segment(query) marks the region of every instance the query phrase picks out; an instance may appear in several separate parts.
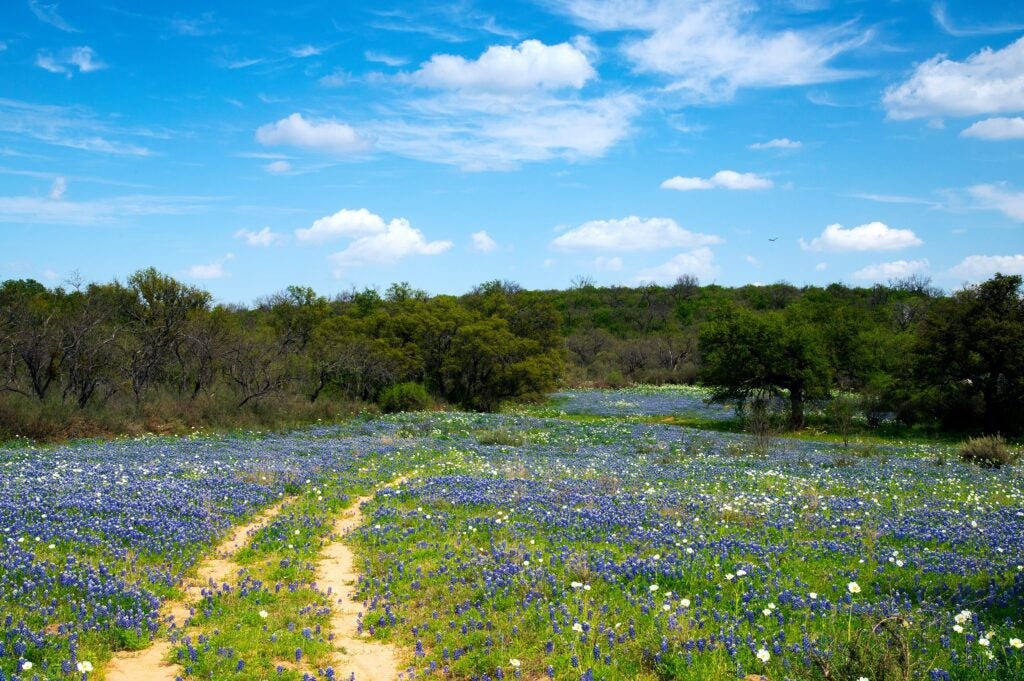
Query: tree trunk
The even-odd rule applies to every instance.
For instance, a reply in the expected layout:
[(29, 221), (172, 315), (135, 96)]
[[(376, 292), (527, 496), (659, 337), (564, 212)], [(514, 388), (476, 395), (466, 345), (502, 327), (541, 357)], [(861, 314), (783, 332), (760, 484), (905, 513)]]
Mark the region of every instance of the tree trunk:
[(801, 429), (804, 424), (804, 399), (802, 387), (790, 387), (790, 408), (791, 412), (790, 419), (790, 427), (795, 430)]

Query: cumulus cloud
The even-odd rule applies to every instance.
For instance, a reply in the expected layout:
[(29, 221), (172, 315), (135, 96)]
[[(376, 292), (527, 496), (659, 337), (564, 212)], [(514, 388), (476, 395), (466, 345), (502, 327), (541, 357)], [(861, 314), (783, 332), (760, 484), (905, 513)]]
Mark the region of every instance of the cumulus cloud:
[(660, 265), (644, 269), (639, 272), (636, 278), (638, 282), (670, 283), (685, 275), (692, 275), (701, 280), (712, 280), (717, 276), (719, 269), (714, 263), (714, 253), (708, 248), (704, 247), (678, 254), (668, 261)]
[(963, 116), (1024, 111), (1024, 36), (1002, 49), (984, 48), (961, 62), (949, 59), (945, 55), (939, 54), (919, 65), (907, 81), (887, 89), (883, 101), (890, 118), (907, 119), (922, 117)]
[(870, 281), (886, 281), (891, 279), (900, 278), (927, 271), (930, 263), (927, 259), (909, 261), (901, 260), (870, 265), (863, 268), (853, 273), (853, 278)]
[(273, 232), (269, 226), (265, 226), (257, 232), (241, 229), (235, 232), (235, 238), (244, 239), (247, 244), (251, 246), (266, 247), (284, 239), (284, 235), (279, 233)]
[(752, 4), (741, 0), (728, 0), (721, 2), (693, 2), (689, 0), (561, 0), (556, 3), (585, 27), (599, 31), (628, 31), (642, 36), (626, 40), (624, 51), (638, 70), (663, 75), (670, 81), (668, 89), (684, 92), (698, 99), (713, 100), (731, 99), (738, 88), (792, 86), (833, 81), (858, 75), (830, 66), (834, 58), (863, 44), (870, 38), (870, 33), (854, 33), (848, 26), (831, 28), (771, 30), (757, 17)]
[(295, 113), (274, 123), (261, 126), (256, 133), (256, 140), (265, 146), (287, 145), (300, 147), (337, 155), (347, 155), (364, 151), (370, 147), (369, 142), (358, 134), (350, 125), (332, 120), (305, 119), (300, 113)]
[(497, 248), (497, 244), (493, 238), (484, 230), (482, 230), (471, 234), (471, 247), (473, 251), (484, 253), (493, 251)]
[(828, 225), (820, 236), (808, 242), (801, 238), (799, 242), (802, 248), (809, 251), (830, 251), (834, 252), (851, 251), (881, 251), (896, 250), (920, 245), (924, 242), (916, 236), (913, 231), (904, 229), (894, 229), (881, 222), (873, 222), (848, 229), (839, 224)]
[(1024, 117), (995, 117), (976, 122), (961, 132), (962, 137), (971, 137), (986, 140), (999, 140), (1024, 139)]
[(765, 142), (754, 143), (747, 146), (753, 150), (770, 150), (774, 149), (785, 150), (794, 150), (802, 147), (802, 143), (788, 138), (776, 138)]
[(37, 54), (35, 63), (39, 67), (52, 73), (63, 74), (70, 79), (74, 74), (74, 68), (80, 73), (88, 73), (106, 68), (106, 64), (97, 59), (94, 51), (88, 45), (68, 49), (55, 56), (48, 52), (42, 51)]
[(672, 218), (644, 218), (630, 216), (622, 219), (600, 220), (589, 221), (562, 234), (553, 240), (552, 247), (565, 250), (651, 251), (666, 248), (692, 248), (720, 243), (721, 239), (714, 235), (692, 232), (682, 228)]
[(675, 176), (662, 182), (660, 186), (665, 189), (671, 189), (681, 191), (702, 190), (720, 188), (732, 190), (746, 190), (771, 188), (773, 185), (772, 181), (754, 173), (741, 173), (730, 170), (720, 170), (709, 178)]
[(974, 255), (964, 258), (960, 263), (949, 270), (948, 274), (972, 282), (980, 281), (990, 278), (998, 272), (1007, 275), (1024, 274), (1024, 253), (1015, 255), (991, 256)]
[(1024, 192), (1010, 191), (1005, 183), (997, 184), (980, 184), (972, 186), (968, 189), (969, 193), (978, 203), (983, 208), (997, 210), (1013, 220), (1024, 221)]
[(537, 89), (579, 88), (597, 75), (585, 53), (572, 44), (564, 43), (549, 46), (537, 40), (526, 40), (516, 46), (490, 46), (477, 60), (468, 60), (460, 56), (441, 54), (435, 55), (410, 76), (412, 81), (421, 85), (437, 88), (489, 92), (521, 92)]
[(354, 237), (372, 233), (379, 233), (385, 231), (386, 227), (385, 221), (380, 216), (369, 211), (364, 208), (354, 210), (350, 209), (343, 209), (331, 215), (316, 220), (309, 228), (296, 230), (295, 234), (300, 243), (317, 244), (348, 237)]
[(390, 221), (382, 231), (355, 239), (344, 249), (331, 255), (330, 259), (335, 265), (334, 276), (340, 276), (349, 268), (372, 264), (393, 264), (409, 256), (416, 255), (430, 256), (442, 254), (452, 247), (452, 242), (443, 240), (435, 241), (428, 241), (420, 230), (413, 228), (405, 218), (397, 218)]
[(349, 268), (372, 264), (391, 264), (413, 255), (438, 255), (450, 249), (453, 244), (449, 241), (428, 241), (421, 231), (412, 227), (406, 218), (396, 218), (387, 222), (380, 216), (365, 209), (343, 209), (333, 214), (316, 220), (309, 228), (295, 230), (297, 241), (306, 244), (318, 244), (345, 238), (352, 239), (344, 249), (330, 255), (329, 259), (335, 265), (334, 276), (342, 276)]
[(226, 274), (224, 264), (234, 258), (233, 253), (228, 253), (223, 257), (210, 263), (193, 265), (186, 270), (186, 274), (189, 278), (205, 280), (223, 278)]

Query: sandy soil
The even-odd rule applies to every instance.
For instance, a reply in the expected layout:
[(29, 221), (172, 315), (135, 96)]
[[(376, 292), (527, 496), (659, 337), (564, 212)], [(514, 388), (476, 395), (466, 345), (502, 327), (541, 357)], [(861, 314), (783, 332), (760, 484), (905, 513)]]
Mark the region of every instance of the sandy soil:
[[(209, 587), (211, 581), (218, 586), (234, 576), (239, 567), (231, 558), (237, 550), (248, 543), (249, 538), (279, 514), (286, 500), (282, 500), (262, 512), (246, 525), (236, 527), (229, 536), (216, 547), (210, 557), (200, 563), (195, 577), (188, 579), (182, 586), (186, 594), (183, 600), (165, 602), (161, 610), (165, 622), (170, 621), (172, 627), (182, 628), (191, 616), (191, 607), (202, 599), (202, 589)], [(116, 653), (106, 668), (104, 677), (109, 681), (173, 681), (180, 672), (179, 666), (167, 663), (166, 658), (173, 646), (170, 642), (161, 640), (140, 651), (126, 651)]]
[[(336, 540), (325, 548), (317, 565), (317, 586), (320, 590), (331, 594), (332, 616), (331, 625), (334, 636), (334, 643), (338, 650), (332, 664), (338, 678), (347, 681), (354, 675), (355, 681), (390, 681), (398, 678), (400, 672), (398, 651), (392, 646), (373, 641), (367, 633), (358, 634), (358, 623), (363, 608), (355, 599), (355, 588), (359, 575), (354, 565), (354, 553), (343, 540), (349, 532), (363, 523), (361, 505), (373, 499), (373, 494), (356, 499), (337, 520), (334, 529)], [(406, 478), (399, 478), (385, 487), (400, 486)]]

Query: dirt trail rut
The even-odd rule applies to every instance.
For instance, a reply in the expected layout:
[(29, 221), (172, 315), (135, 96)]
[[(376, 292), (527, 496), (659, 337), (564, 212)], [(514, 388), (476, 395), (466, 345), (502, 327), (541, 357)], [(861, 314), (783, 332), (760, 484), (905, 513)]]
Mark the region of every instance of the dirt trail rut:
[[(363, 607), (354, 599), (359, 573), (354, 564), (354, 552), (343, 540), (349, 532), (363, 523), (361, 506), (374, 498), (376, 493), (354, 499), (352, 505), (335, 521), (334, 532), (337, 540), (328, 545), (322, 553), (317, 565), (317, 586), (322, 591), (331, 593), (332, 605), (331, 629), (334, 634), (334, 645), (339, 648), (333, 663), (337, 678), (347, 681), (354, 675), (355, 681), (392, 681), (399, 677), (399, 656), (395, 647), (374, 641), (365, 633), (358, 633), (359, 618)], [(408, 478), (402, 477), (376, 490), (400, 486)]]
[[(174, 627), (182, 628), (191, 614), (190, 608), (202, 599), (202, 589), (209, 587), (211, 580), (218, 586), (235, 574), (239, 566), (231, 559), (237, 550), (247, 544), (250, 536), (267, 524), (277, 516), (287, 500), (282, 500), (263, 511), (247, 524), (234, 528), (230, 535), (215, 548), (211, 556), (200, 563), (195, 577), (186, 580), (184, 586), (185, 598), (179, 601), (165, 602), (161, 610), (164, 620), (172, 615)], [(174, 681), (181, 668), (164, 660), (173, 646), (169, 641), (159, 640), (147, 648), (139, 651), (116, 652), (105, 671), (106, 681)]]

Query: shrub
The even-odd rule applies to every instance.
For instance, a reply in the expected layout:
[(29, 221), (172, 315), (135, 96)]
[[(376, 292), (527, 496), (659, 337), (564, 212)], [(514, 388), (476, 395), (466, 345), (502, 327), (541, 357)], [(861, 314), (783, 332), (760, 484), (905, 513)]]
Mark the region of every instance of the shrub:
[(423, 410), (430, 406), (431, 400), (426, 388), (419, 383), (407, 382), (393, 385), (383, 390), (378, 397), (378, 404), (385, 413), (391, 413), (407, 411), (418, 411)]
[(490, 429), (478, 431), (476, 435), (480, 445), (488, 445), (519, 446), (524, 445), (525, 439), (523, 435), (506, 429)]
[(1000, 435), (972, 438), (961, 444), (960, 457), (962, 461), (988, 468), (996, 468), (1016, 462), (1017, 456), (1009, 450), (1004, 439)]

